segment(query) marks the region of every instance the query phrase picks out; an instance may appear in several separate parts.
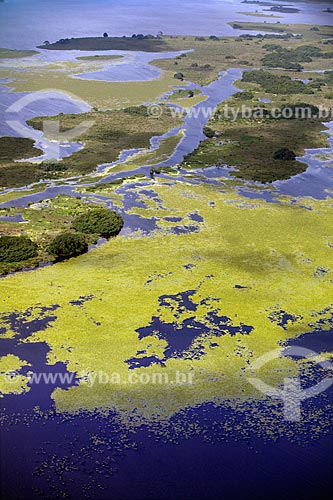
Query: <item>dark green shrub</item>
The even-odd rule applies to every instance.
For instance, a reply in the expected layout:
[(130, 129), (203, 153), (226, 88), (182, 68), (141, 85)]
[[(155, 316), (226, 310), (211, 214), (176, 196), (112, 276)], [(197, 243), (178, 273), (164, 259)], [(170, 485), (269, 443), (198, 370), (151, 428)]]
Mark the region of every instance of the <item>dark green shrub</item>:
[(115, 212), (104, 208), (97, 208), (89, 211), (76, 217), (72, 224), (72, 228), (80, 233), (93, 234), (97, 234), (104, 237), (109, 237), (117, 235), (121, 230), (123, 226), (123, 220), (121, 216)]
[(273, 157), (275, 160), (292, 161), (296, 159), (296, 154), (288, 148), (287, 147), (283, 147), (274, 153)]
[(279, 68), (292, 69), (298, 71), (304, 68), (298, 63), (304, 63), (312, 61), (312, 57), (325, 57), (325, 54), (322, 54), (321, 49), (317, 47), (313, 46), (301, 46), (294, 49), (285, 49), (280, 46), (272, 44), (269, 44), (264, 47), (271, 53), (265, 55), (262, 59), (263, 65), (269, 67), (275, 67)]
[(61, 233), (55, 237), (48, 247), (48, 251), (51, 255), (55, 256), (57, 260), (63, 260), (80, 255), (88, 251), (88, 245), (83, 235), (79, 234), (67, 233)]
[(215, 131), (213, 130), (209, 127), (205, 126), (203, 130), (204, 133), (207, 138), (213, 138), (215, 135)]
[(37, 244), (32, 241), (27, 237), (21, 236), (0, 236), (0, 262), (4, 262), (9, 263), (25, 261), (32, 258), (36, 257), (38, 254), (37, 248)]
[(274, 51), (281, 50), (282, 48), (282, 46), (277, 44), (266, 44), (262, 46), (264, 47), (263, 48), (268, 51)]
[(147, 106), (141, 105), (140, 106), (136, 106), (128, 107), (123, 110), (124, 112), (131, 115), (142, 116), (148, 116)]
[(254, 98), (254, 94), (250, 91), (245, 91), (241, 92), (237, 92), (231, 97), (238, 99), (250, 100)]
[(46, 172), (60, 172), (68, 170), (68, 168), (66, 165), (59, 163), (55, 163), (51, 161), (49, 162), (44, 162), (41, 164), (41, 168)]
[(258, 83), (265, 91), (269, 93), (282, 94), (313, 94), (313, 91), (308, 85), (301, 81), (297, 80), (293, 80), (288, 76), (278, 76), (262, 70), (250, 70), (244, 72), (242, 80), (244, 82)]

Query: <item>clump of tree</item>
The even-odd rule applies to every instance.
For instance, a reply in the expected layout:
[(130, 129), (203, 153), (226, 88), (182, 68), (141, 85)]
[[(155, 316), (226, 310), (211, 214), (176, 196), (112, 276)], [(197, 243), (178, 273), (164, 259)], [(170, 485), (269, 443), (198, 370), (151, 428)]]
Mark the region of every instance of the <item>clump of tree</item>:
[(40, 166), (43, 171), (48, 172), (63, 172), (67, 170), (68, 170), (68, 168), (65, 164), (51, 161), (43, 161)]
[(151, 34), (143, 35), (145, 34), (133, 34), (132, 37), (134, 39), (142, 40), (151, 39), (155, 39), (155, 36)]
[(254, 94), (252, 92), (248, 91), (244, 91), (242, 92), (236, 92), (233, 96), (233, 98), (240, 99), (248, 100), (252, 100), (254, 98)]
[(78, 256), (88, 251), (88, 245), (85, 239), (84, 235), (67, 232), (68, 233), (61, 233), (54, 238), (50, 244), (48, 248), (48, 253), (53, 256), (59, 261), (69, 259), (69, 258)]
[(276, 44), (269, 44), (264, 46), (270, 53), (266, 54), (262, 59), (263, 64), (268, 67), (277, 67), (299, 71), (303, 69), (303, 66), (299, 63), (305, 63), (312, 62), (312, 57), (325, 57), (320, 48), (313, 46), (301, 46), (294, 49), (286, 49)]
[(260, 85), (265, 91), (269, 93), (280, 94), (314, 94), (313, 90), (308, 85), (303, 82), (299, 80), (293, 80), (288, 76), (281, 76), (275, 75), (263, 70), (251, 70), (244, 72), (242, 82), (256, 83)]
[(105, 208), (94, 208), (87, 212), (77, 216), (72, 223), (72, 229), (80, 233), (91, 234), (96, 234), (107, 238), (118, 235), (123, 226), (124, 222), (121, 216), (114, 211), (111, 211)]
[[(281, 41), (282, 40), (287, 40), (293, 38), (297, 39), (302, 38), (302, 35), (294, 35), (290, 33), (280, 34), (279, 35), (272, 33), (262, 34), (260, 33), (256, 35), (244, 34), (240, 35), (237, 40), (241, 41), (245, 40), (250, 41), (254, 39), (261, 40), (272, 40), (272, 39)], [(242, 26), (238, 25), (233, 25), (234, 29), (243, 29)], [(282, 29), (275, 26), (275, 30), (281, 33)], [(239, 27), (235, 28), (235, 26)]]
[(277, 160), (288, 161), (293, 161), (296, 159), (296, 155), (293, 151), (286, 147), (283, 147), (274, 153), (273, 158), (273, 159)]
[(286, 119), (314, 119), (320, 117), (320, 109), (316, 106), (311, 104), (305, 103), (298, 103), (294, 104), (284, 105), (281, 109), (281, 117), (278, 117), (279, 120), (281, 118)]
[(38, 249), (37, 244), (27, 237), (23, 236), (0, 236), (0, 262), (9, 263), (15, 263), (19, 262), (26, 261), (37, 256), (38, 254)]
[(184, 76), (183, 73), (179, 72), (177, 73), (175, 73), (174, 76), (175, 79), (178, 79), (182, 81), (184, 80)]
[(148, 111), (146, 106), (142, 105), (138, 106), (133, 106), (125, 108), (123, 111), (128, 114), (138, 116), (148, 116)]
[(300, 71), (304, 68), (303, 67), (302, 65), (298, 63), (292, 62), (287, 55), (283, 55), (277, 52), (271, 52), (273, 53), (266, 54), (261, 60), (264, 66), (268, 67), (277, 68), (282, 68), (296, 71)]
[(207, 126), (205, 126), (203, 130), (204, 134), (207, 138), (213, 138), (215, 136), (215, 132), (214, 130)]
[(264, 46), (263, 44), (263, 48), (267, 51), (274, 51), (281, 50), (282, 48), (282, 46), (278, 44), (265, 44)]

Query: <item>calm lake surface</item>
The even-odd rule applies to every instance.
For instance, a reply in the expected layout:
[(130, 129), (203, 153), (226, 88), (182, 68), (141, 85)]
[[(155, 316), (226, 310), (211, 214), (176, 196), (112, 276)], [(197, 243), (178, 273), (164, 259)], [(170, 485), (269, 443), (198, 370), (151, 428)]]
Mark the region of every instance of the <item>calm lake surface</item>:
[[(68, 37), (100, 36), (105, 30), (111, 35), (130, 35), (134, 33), (155, 33), (162, 31), (167, 34), (202, 35), (230, 35), (236, 32), (225, 23), (233, 21), (263, 21), (263, 18), (241, 15), (236, 12), (252, 12), (269, 8), (251, 4), (247, 5), (238, 0), (211, 0), (207, 2), (200, 0), (92, 0), (7, 0), (0, 4), (0, 47), (17, 48), (32, 48), (46, 40), (52, 41)], [(296, 3), (300, 12), (296, 14), (279, 14), (281, 22), (320, 24), (330, 24), (330, 19), (322, 11), (332, 5), (330, 1), (322, 4), (310, 4)]]

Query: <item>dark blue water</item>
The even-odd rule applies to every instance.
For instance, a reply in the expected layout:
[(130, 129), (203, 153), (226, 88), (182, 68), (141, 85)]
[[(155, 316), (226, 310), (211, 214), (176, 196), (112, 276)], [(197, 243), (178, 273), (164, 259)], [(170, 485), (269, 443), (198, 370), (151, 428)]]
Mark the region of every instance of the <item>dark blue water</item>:
[[(270, 407), (265, 402), (261, 407), (241, 404), (235, 410), (227, 405), (219, 407), (210, 403), (175, 415), (168, 424), (160, 429), (143, 425), (134, 432), (129, 432), (112, 411), (107, 415), (83, 412), (77, 415), (49, 413), (38, 416), (25, 409), (10, 410), (10, 401), (6, 412), (8, 416), (3, 422), (1, 449), (2, 473), (2, 493), (6, 499), (61, 498), (64, 492), (69, 499), (78, 500), (84, 498), (112, 500), (244, 500), (282, 500), (312, 500), (316, 498), (329, 500), (332, 489), (332, 433), (328, 430), (319, 437), (315, 437), (316, 423), (295, 429), (295, 425), (286, 426), (280, 416), (282, 411), (278, 407), (275, 422), (269, 423)], [(323, 399), (321, 406), (327, 410), (328, 401)], [(311, 405), (305, 405), (303, 411), (311, 411)], [(98, 436), (100, 444), (96, 444), (94, 436)]]
[(22, 216), (22, 214), (19, 214), (15, 216), (0, 216), (0, 221), (9, 222), (17, 222), (21, 223), (22, 222), (26, 222), (26, 221)]
[[(174, 296), (166, 295), (159, 297), (159, 307), (169, 309), (177, 319), (184, 310), (188, 311), (193, 316), (189, 317), (180, 324), (173, 322), (168, 323), (163, 321), (157, 316), (153, 316), (151, 321), (148, 325), (137, 330), (139, 341), (148, 337), (157, 338), (167, 342), (167, 346), (160, 358), (147, 356), (145, 350), (137, 351), (136, 356), (126, 361), (131, 369), (133, 369), (143, 366), (149, 366), (155, 363), (164, 365), (169, 358), (199, 359), (207, 354), (201, 341), (214, 337), (218, 337), (226, 335), (249, 335), (254, 327), (242, 324), (238, 325), (234, 325), (231, 319), (226, 316), (222, 316), (218, 311), (212, 311), (206, 315), (203, 321), (196, 320), (195, 316), (198, 306), (193, 300), (193, 296), (196, 294), (197, 290), (190, 290), (180, 293)], [(209, 348), (211, 349), (217, 346), (215, 342), (211, 341)], [(209, 301), (209, 299), (205, 299), (200, 302), (199, 306), (203, 305)]]

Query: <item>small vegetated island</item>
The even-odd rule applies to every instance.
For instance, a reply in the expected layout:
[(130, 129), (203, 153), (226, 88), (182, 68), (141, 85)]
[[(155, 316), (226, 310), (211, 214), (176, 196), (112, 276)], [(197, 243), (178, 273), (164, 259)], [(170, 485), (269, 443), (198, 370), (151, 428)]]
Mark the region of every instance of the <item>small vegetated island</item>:
[[(60, 196), (56, 201), (50, 201), (45, 204), (47, 215), (44, 215), (44, 224), (38, 224), (38, 217), (35, 212), (41, 207), (33, 206), (24, 210), (24, 214), (27, 218), (23, 227), (16, 224), (15, 232), (22, 232), (18, 235), (4, 235), (0, 234), (0, 274), (38, 266), (40, 263), (57, 262), (81, 255), (87, 252), (90, 244), (96, 243), (99, 238), (105, 238), (109, 239), (118, 235), (122, 228), (124, 223), (121, 215), (114, 211), (100, 206), (89, 206), (80, 199), (72, 199)], [(48, 229), (51, 222), (56, 227), (52, 230)], [(24, 233), (29, 232), (29, 236)]]
[(53, 43), (48, 42), (37, 47), (50, 50), (80, 50), (84, 51), (113, 50), (122, 50), (156, 52), (169, 50), (168, 43), (159, 36), (138, 34), (134, 34), (130, 37), (113, 37), (109, 36), (78, 38), (69, 38), (61, 39)]

